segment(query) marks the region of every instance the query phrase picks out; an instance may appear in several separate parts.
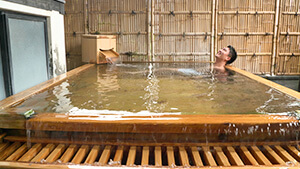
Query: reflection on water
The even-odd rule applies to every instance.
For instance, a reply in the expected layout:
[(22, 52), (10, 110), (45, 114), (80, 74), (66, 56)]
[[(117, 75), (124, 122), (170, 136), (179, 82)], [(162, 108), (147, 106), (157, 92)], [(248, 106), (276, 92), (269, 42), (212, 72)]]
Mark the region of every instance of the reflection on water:
[(272, 113), (290, 113), (300, 109), (300, 105), (299, 100), (290, 97), (278, 91), (238, 74), (232, 74), (221, 76), (211, 73), (208, 65), (202, 64), (116, 64), (112, 65), (99, 65), (85, 71), (52, 88), (47, 91), (38, 94), (15, 106), (24, 108), (33, 109), (38, 113), (45, 112), (53, 112), (66, 113), (75, 108), (81, 110), (105, 110), (119, 112), (126, 112), (137, 113), (141, 112), (156, 113), (206, 114), (250, 114), (261, 113), (265, 114)]
[(56, 86), (55, 86), (52, 92), (53, 94), (57, 99), (53, 108), (54, 111), (57, 112), (62, 112), (66, 110), (72, 109), (74, 106), (72, 104), (70, 97), (67, 96), (70, 96), (72, 94), (68, 89), (69, 85), (68, 81), (66, 81), (61, 84)]
[(154, 112), (159, 113), (164, 112), (165, 105), (168, 103), (159, 102), (159, 81), (155, 75), (154, 73), (153, 66), (151, 63), (149, 66), (149, 71), (147, 76), (147, 80), (148, 84), (144, 89), (146, 92), (143, 98), (145, 101), (144, 105), (149, 112)]
[[(281, 96), (282, 98), (282, 93), (276, 89), (270, 88), (269, 90), (264, 93), (269, 94), (269, 99), (264, 102), (264, 104), (263, 104), (257, 108), (256, 109), (257, 112), (263, 114), (273, 113), (285, 115), (294, 114), (298, 114), (294, 112), (296, 111), (290, 111), (285, 112), (285, 109), (288, 108), (289, 110), (291, 109), (298, 110), (300, 106), (300, 104), (299, 100), (291, 98), (290, 96), (284, 96), (287, 98), (291, 99), (291, 101), (287, 103), (282, 101)], [(278, 112), (278, 109), (279, 110), (281, 111)], [(277, 110), (278, 113), (276, 113)]]

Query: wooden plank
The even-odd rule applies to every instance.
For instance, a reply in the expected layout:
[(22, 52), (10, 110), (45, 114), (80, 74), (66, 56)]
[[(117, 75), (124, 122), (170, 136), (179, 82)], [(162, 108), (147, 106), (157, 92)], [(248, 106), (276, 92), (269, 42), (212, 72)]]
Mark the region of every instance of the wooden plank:
[(3, 151), (1, 152), (0, 156), (0, 160), (4, 160), (9, 156), (22, 145), (21, 144), (20, 142), (15, 142), (12, 144)]
[(226, 66), (226, 68), (227, 68), (234, 71), (239, 73), (245, 76), (255, 80), (268, 86), (276, 89), (282, 92), (295, 98), (300, 99), (300, 92), (298, 92), (296, 91), (283, 86), (271, 81), (258, 76), (246, 71), (233, 67), (229, 66)]
[[(257, 125), (264, 125), (270, 123), (270, 128), (279, 128), (278, 123), (287, 124), (297, 122), (296, 118), (288, 116), (266, 115), (251, 114), (243, 115), (192, 115), (194, 116), (186, 115), (180, 115), (179, 120), (177, 115), (147, 116), (136, 116), (134, 115), (121, 117), (119, 121), (118, 119), (112, 120), (100, 120), (102, 119), (95, 120), (87, 115), (77, 119), (70, 120), (69, 115), (65, 115), (53, 113), (47, 113), (43, 114), (40, 114), (27, 121), (27, 130), (34, 130), (36, 129), (49, 131), (67, 131), (100, 132), (119, 132), (142, 133), (151, 133), (155, 131), (162, 133), (187, 133), (182, 128), (187, 128), (190, 133), (200, 133), (206, 125), (210, 125), (212, 132), (222, 131), (229, 126), (223, 124), (234, 123), (241, 129), (246, 129), (250, 126)], [(133, 118), (137, 120), (129, 120)], [(158, 117), (161, 120), (157, 120)], [(76, 117), (75, 115), (71, 117)], [(89, 125), (85, 124), (89, 123)]]
[(204, 146), (202, 147), (204, 158), (205, 163), (209, 166), (217, 166), (217, 165), (210, 150), (209, 146)]
[(174, 150), (172, 146), (167, 146), (167, 152), (168, 166), (174, 167), (175, 165), (176, 167), (174, 155)]
[[(0, 161), (0, 166), (4, 168), (15, 168), (30, 169), (34, 169), (32, 168), (39, 169), (53, 169), (53, 168), (58, 169), (62, 169), (79, 168), (96, 168), (98, 167), (90, 166), (78, 166), (55, 164), (47, 164), (29, 163), (22, 163), (14, 162)], [(255, 166), (248, 166), (245, 168), (250, 169), (280, 169), (283, 167), (281, 166), (265, 166), (261, 167)], [(288, 166), (288, 169), (299, 169), (299, 166)], [(241, 167), (237, 166), (231, 166), (230, 169), (241, 169)], [(212, 168), (219, 169), (216, 167), (210, 167)], [(117, 168), (115, 169), (121, 169), (121, 167)], [(1, 0), (0, 2), (1, 4)]]
[(51, 87), (56, 85), (73, 76), (85, 70), (94, 66), (93, 64), (87, 64), (82, 66), (65, 73), (47, 81), (46, 81), (26, 90), (13, 95), (7, 98), (0, 101), (0, 110), (11, 106), (19, 102), (23, 101), (31, 96), (44, 91)]
[(194, 163), (197, 167), (202, 166), (203, 166), (203, 162), (202, 161), (197, 147), (196, 146), (192, 146), (194, 147), (191, 147), (192, 156)]
[(188, 156), (184, 146), (179, 146), (179, 152), (180, 162), (182, 166), (187, 167), (185, 166), (190, 166)]
[(226, 154), (229, 160), (232, 165), (243, 166), (244, 166), (244, 164), (242, 160), (241, 160), (239, 156), (236, 152), (234, 148), (231, 146), (227, 146), (226, 148), (225, 146), (226, 152)]
[(240, 153), (241, 157), (245, 162), (247, 165), (259, 165), (259, 164), (256, 160), (248, 150), (247, 147), (243, 146), (240, 146)]
[(155, 161), (155, 166), (162, 166), (162, 158), (161, 147), (160, 146), (156, 146), (154, 151)]
[(41, 160), (46, 158), (52, 151), (55, 147), (55, 145), (53, 144), (47, 144), (35, 157), (30, 161), (33, 162), (41, 162)]
[(87, 164), (93, 164), (98, 156), (100, 148), (100, 146), (98, 145), (94, 145), (89, 154), (84, 163)]
[(113, 161), (115, 162), (114, 165), (121, 165), (122, 159), (123, 158), (124, 146), (118, 146), (117, 150), (116, 151), (115, 156)]
[(25, 162), (28, 162), (38, 154), (42, 148), (42, 144), (39, 143), (34, 145), (17, 161)]
[(300, 153), (296, 147), (291, 145), (288, 145), (287, 147), (287, 151), (298, 161), (300, 161)]
[(272, 163), (283, 165), (284, 165), (286, 164), (284, 160), (278, 155), (276, 153), (270, 146), (266, 145), (262, 146), (265, 148), (266, 152), (267, 153), (265, 153), (268, 158), (269, 159), (273, 162)]
[(136, 146), (131, 146), (129, 151), (127, 160), (126, 165), (129, 166), (133, 166), (135, 161), (136, 153)]
[(17, 160), (28, 150), (27, 143), (24, 143), (21, 147), (16, 150), (18, 151), (16, 151), (7, 158), (6, 161), (15, 161)]
[(149, 164), (149, 146), (143, 146), (142, 152), (142, 156), (141, 165), (144, 166), (150, 165)]
[(254, 157), (260, 165), (272, 165), (272, 164), (265, 156), (260, 150), (257, 146), (251, 146), (250, 149), (250, 151)]
[(71, 145), (70, 145), (60, 159), (60, 160), (62, 163), (66, 163), (69, 162), (77, 150), (78, 149), (77, 145), (73, 144)]
[(290, 161), (291, 162), (295, 164), (296, 165), (298, 165), (299, 164), (297, 160), (296, 160), (285, 150), (280, 146), (279, 145), (275, 145), (274, 147), (274, 151), (286, 162)]
[(216, 160), (219, 165), (222, 166), (231, 166), (228, 160), (228, 159), (224, 153), (221, 147), (216, 146), (215, 148), (214, 146)]
[(1, 152), (7, 148), (10, 144), (7, 142), (5, 143), (1, 143), (0, 146), (0, 152)]
[(87, 145), (82, 145), (72, 160), (71, 163), (80, 164), (83, 160), (84, 158), (87, 154), (89, 150), (89, 146)]
[(102, 165), (106, 165), (109, 159), (111, 151), (111, 146), (107, 145), (107, 147), (106, 145), (103, 151), (99, 160), (99, 164)]
[(59, 144), (53, 151), (46, 159), (45, 162), (51, 163), (57, 160), (63, 153), (66, 147), (66, 145), (64, 144)]
[(2, 133), (1, 135), (0, 133), (0, 143), (2, 143), (4, 138), (6, 135), (6, 133)]
[[(46, 143), (63, 144), (61, 143), (70, 144), (82, 144), (86, 143), (86, 145), (94, 145), (100, 142), (98, 141), (89, 141), (71, 140), (73, 141), (65, 140), (60, 140), (59, 138), (51, 139), (41, 139), (31, 138), (31, 141), (35, 143), (40, 143), (44, 144)], [(203, 142), (201, 143), (186, 143), (183, 145), (188, 146), (216, 146), (214, 145), (223, 146), (243, 146), (248, 144), (249, 146), (249, 142), (209, 142), (207, 143)], [(128, 146), (143, 146), (146, 144), (143, 142), (135, 142), (129, 141), (127, 142), (125, 141), (121, 143), (109, 141), (103, 141), (102, 143), (106, 145), (112, 145), (119, 146), (117, 145)], [(265, 142), (259, 141), (254, 143), (256, 144), (254, 145), (261, 146), (262, 146), (266, 144), (270, 145), (274, 145), (287, 144), (294, 145), (298, 143), (297, 141), (273, 142)], [(182, 143), (178, 143), (160, 142), (149, 142), (148, 144), (147, 142), (147, 146), (182, 146)], [(4, 139), (7, 141), (14, 142), (26, 142), (27, 138), (26, 137), (18, 136), (8, 136)]]

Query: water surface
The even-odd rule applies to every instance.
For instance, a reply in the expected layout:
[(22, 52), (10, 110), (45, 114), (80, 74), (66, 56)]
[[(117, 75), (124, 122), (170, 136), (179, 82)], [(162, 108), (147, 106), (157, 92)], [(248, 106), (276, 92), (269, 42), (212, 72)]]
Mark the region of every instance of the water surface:
[(157, 113), (192, 114), (239, 114), (292, 113), (300, 109), (300, 101), (276, 90), (241, 75), (237, 73), (231, 72), (227, 75), (223, 75), (212, 73), (209, 64), (117, 64), (115, 65), (98, 65), (83, 72), (46, 91), (33, 96), (14, 107), (32, 109), (39, 113), (49, 112), (64, 113), (83, 111), (88, 113), (91, 110), (106, 114)]

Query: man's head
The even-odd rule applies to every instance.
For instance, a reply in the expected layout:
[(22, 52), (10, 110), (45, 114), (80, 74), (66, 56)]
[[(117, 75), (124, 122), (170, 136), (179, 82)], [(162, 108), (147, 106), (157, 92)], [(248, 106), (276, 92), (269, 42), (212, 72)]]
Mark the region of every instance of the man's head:
[(230, 52), (229, 53), (230, 60), (227, 61), (226, 64), (231, 64), (232, 63), (236, 60), (237, 56), (236, 50), (230, 45), (228, 45), (227, 48), (229, 48)]
[(230, 64), (236, 60), (237, 56), (237, 54), (234, 48), (230, 45), (226, 47), (223, 47), (225, 48), (219, 50), (216, 55), (217, 62), (224, 62), (227, 64), (225, 65)]

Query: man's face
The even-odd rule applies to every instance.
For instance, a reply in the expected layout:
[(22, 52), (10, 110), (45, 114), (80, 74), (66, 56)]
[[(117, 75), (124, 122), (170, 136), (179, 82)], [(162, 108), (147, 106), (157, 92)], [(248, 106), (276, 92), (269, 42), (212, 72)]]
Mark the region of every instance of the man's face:
[(218, 59), (221, 59), (225, 61), (226, 61), (230, 60), (229, 53), (230, 53), (230, 49), (227, 47), (225, 47), (221, 49), (216, 53), (215, 57)]

